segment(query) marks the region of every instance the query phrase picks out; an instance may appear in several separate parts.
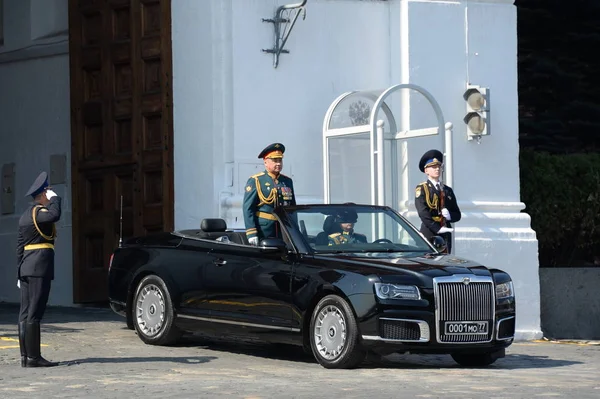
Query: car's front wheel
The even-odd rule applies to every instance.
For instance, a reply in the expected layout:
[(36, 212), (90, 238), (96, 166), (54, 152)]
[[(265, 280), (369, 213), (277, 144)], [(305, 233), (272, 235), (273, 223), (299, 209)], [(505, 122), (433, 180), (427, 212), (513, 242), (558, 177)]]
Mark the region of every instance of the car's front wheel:
[(132, 308), (132, 318), (134, 326), (141, 340), (147, 344), (158, 345), (169, 345), (175, 343), (181, 336), (181, 332), (174, 324), (174, 312), (171, 299), (170, 294), (166, 285), (162, 279), (154, 275), (150, 275), (142, 279), (137, 288)]
[(310, 325), (310, 337), (312, 352), (319, 363), (325, 368), (354, 368), (365, 359), (365, 350), (360, 346), (357, 323), (350, 305), (342, 298), (336, 295), (328, 295), (320, 300), (313, 312)]
[(452, 358), (460, 365), (464, 367), (484, 367), (488, 366), (492, 364), (499, 358), (492, 353), (477, 353), (475, 354), (451, 354)]

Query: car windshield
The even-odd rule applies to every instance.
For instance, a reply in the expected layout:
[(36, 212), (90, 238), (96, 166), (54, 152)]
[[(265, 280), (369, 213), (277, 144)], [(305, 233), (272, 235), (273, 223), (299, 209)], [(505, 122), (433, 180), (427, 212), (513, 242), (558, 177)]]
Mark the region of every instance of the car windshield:
[(351, 205), (324, 205), (322, 206), (309, 206), (287, 211), (293, 220), (297, 221), (299, 230), (304, 238), (316, 253), (346, 253), (369, 252), (435, 252), (414, 227), (390, 209), (369, 206)]

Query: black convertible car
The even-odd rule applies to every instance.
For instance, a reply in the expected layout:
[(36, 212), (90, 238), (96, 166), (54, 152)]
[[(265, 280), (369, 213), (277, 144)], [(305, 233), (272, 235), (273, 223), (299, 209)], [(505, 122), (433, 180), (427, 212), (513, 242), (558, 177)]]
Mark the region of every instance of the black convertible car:
[(344, 204), (340, 205), (301, 205), (276, 209), (275, 213), (282, 238), (263, 239), (257, 247), (249, 245), (244, 232), (228, 230), (223, 219), (204, 219), (198, 230), (184, 230), (130, 239), (112, 253), (109, 271), (109, 297), (112, 310), (125, 316), (129, 327), (134, 328), (145, 343), (159, 345), (173, 344), (186, 331), (270, 342), (302, 345), (326, 368), (349, 368), (359, 365), (369, 350), (384, 355), (395, 352), (450, 354), (462, 366), (487, 366), (505, 354), (505, 350), (513, 341), (515, 326), (515, 303), (513, 283), (508, 273), (450, 255), (441, 254), (445, 244), (441, 237), (434, 237), (432, 245), (404, 218), (389, 207)]

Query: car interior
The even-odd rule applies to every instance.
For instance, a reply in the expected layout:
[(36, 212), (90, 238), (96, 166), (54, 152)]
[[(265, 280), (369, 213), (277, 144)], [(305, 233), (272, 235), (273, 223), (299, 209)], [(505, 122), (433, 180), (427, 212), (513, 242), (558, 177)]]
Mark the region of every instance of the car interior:
[[(206, 218), (201, 221), (201, 225), (199, 230), (194, 229), (182, 230), (178, 232), (187, 237), (219, 241), (225, 243), (233, 243), (241, 245), (250, 245), (246, 235), (245, 231), (235, 231), (227, 228), (226, 220), (219, 218)], [(322, 245), (327, 246), (329, 242), (327, 237), (331, 234), (341, 231), (339, 225), (334, 223), (334, 216), (330, 215), (324, 220), (323, 229), (317, 236), (309, 236), (305, 235), (311, 245)], [(287, 241), (287, 237), (283, 240)]]
[(326, 246), (329, 244), (329, 240), (328, 236), (337, 232), (341, 232), (341, 229), (339, 223), (334, 223), (335, 217), (334, 215), (328, 215), (324, 221), (323, 226), (323, 231), (317, 234), (315, 242), (316, 245), (322, 245)]
[(249, 243), (245, 231), (238, 231), (228, 230), (227, 227), (226, 221), (220, 218), (207, 218), (202, 220), (200, 230), (183, 230), (179, 232), (187, 237), (213, 240), (223, 242), (225, 243), (230, 242), (242, 245), (249, 245)]

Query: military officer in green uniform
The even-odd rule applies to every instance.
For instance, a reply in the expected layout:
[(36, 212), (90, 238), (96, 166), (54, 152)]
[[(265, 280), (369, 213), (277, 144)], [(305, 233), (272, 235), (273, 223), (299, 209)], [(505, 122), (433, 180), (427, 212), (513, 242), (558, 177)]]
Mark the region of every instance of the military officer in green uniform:
[(19, 221), (17, 244), (17, 279), (21, 295), (21, 305), (18, 326), (22, 367), (55, 367), (57, 363), (49, 362), (40, 355), (40, 323), (45, 311), (51, 287), (51, 282), (54, 278), (54, 243), (56, 236), (55, 222), (59, 221), (61, 214), (61, 199), (48, 185), (48, 177), (46, 172), (42, 172), (30, 188), (26, 195), (33, 197), (33, 202), (24, 212)]
[(443, 164), (443, 154), (438, 150), (429, 150), (421, 158), (419, 164), (420, 170), (426, 174), (427, 180), (417, 185), (415, 195), (415, 204), (417, 211), (422, 223), (420, 229), (421, 233), (429, 240), (437, 235), (441, 236), (446, 240), (447, 246), (447, 253), (451, 253), (452, 240), (451, 233), (453, 232), (452, 223), (457, 222), (461, 219), (461, 212), (458, 206), (456, 197), (451, 187), (444, 184), (440, 181), (441, 171)]
[(365, 235), (354, 232), (354, 225), (357, 221), (358, 217), (357, 213), (353, 210), (342, 210), (335, 216), (334, 223), (337, 226), (336, 231), (328, 235), (328, 246), (359, 243), (367, 243), (367, 239)]
[(256, 245), (264, 238), (282, 236), (273, 211), (276, 207), (296, 204), (292, 178), (282, 174), (283, 156), (286, 147), (280, 143), (273, 143), (265, 148), (257, 157), (263, 159), (265, 171), (254, 175), (249, 178), (246, 185), (243, 203), (243, 213), (247, 237), (251, 245)]

